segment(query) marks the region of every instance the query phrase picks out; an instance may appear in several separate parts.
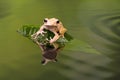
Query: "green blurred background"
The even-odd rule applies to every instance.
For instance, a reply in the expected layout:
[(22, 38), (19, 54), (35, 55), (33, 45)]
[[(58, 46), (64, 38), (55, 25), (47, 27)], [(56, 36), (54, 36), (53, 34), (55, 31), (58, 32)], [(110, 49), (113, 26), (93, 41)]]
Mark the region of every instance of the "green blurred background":
[[(0, 80), (120, 80), (119, 78), (120, 74), (120, 43), (120, 0), (0, 0)], [(29, 40), (30, 39), (25, 38), (16, 32), (16, 30), (20, 28), (23, 25), (27, 24), (38, 25), (42, 25), (43, 23), (43, 19), (47, 17), (50, 18), (54, 17), (59, 19), (63, 22), (64, 26), (68, 29), (68, 33), (70, 33), (74, 38), (74, 40), (67, 44), (65, 48), (62, 50), (58, 56), (58, 60), (60, 60), (56, 63), (48, 63), (48, 64), (44, 66), (40, 64), (41, 58), (41, 51), (38, 46), (37, 46)]]

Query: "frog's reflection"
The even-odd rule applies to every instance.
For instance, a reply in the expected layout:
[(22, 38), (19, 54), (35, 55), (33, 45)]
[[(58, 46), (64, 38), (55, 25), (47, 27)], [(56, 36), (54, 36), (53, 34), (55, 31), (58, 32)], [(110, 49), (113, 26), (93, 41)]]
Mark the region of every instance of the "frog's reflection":
[(59, 50), (63, 48), (64, 47), (60, 47), (48, 46), (42, 44), (38, 46), (41, 48), (42, 52), (43, 60), (40, 62), (44, 65), (46, 64), (50, 61), (55, 62), (57, 62), (57, 59), (56, 58)]

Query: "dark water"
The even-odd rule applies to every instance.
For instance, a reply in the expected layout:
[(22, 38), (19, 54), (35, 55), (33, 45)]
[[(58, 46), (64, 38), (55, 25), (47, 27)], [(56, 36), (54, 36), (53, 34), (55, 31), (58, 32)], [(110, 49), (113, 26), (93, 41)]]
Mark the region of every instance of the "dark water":
[[(91, 0), (59, 0), (61, 1), (53, 0), (26, 0), (22, 1), (18, 0), (0, 0), (0, 49), (0, 80), (119, 80), (120, 72), (119, 68), (120, 66), (120, 10), (120, 1), (118, 0), (107, 0), (101, 1), (95, 0), (89, 1)], [(60, 53), (58, 57), (59, 62), (55, 63), (50, 63), (45, 66), (41, 65), (40, 61), (41, 59), (41, 52), (38, 46), (37, 46), (29, 40), (23, 37), (16, 32), (16, 30), (25, 24), (42, 25), (42, 20), (47, 17), (49, 18), (54, 17), (59, 18), (63, 23), (68, 30), (71, 35), (74, 36), (74, 40), (65, 47)]]

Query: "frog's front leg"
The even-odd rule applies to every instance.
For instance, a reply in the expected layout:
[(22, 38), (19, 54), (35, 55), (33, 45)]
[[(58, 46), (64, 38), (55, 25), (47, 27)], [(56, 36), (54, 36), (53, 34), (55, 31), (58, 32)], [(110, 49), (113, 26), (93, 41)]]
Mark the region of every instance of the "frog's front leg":
[(57, 32), (54, 32), (55, 36), (50, 40), (50, 43), (54, 43), (55, 41), (59, 39), (60, 35), (59, 36)]
[(39, 34), (43, 35), (44, 37), (43, 33), (45, 33), (47, 32), (44, 32), (45, 26), (41, 26), (39, 30), (35, 33), (32, 35), (30, 36), (34, 39), (36, 39)]

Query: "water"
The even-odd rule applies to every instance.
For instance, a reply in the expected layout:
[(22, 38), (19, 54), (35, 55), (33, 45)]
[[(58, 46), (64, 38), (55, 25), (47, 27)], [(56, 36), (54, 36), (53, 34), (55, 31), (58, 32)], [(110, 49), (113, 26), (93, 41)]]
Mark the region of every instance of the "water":
[[(0, 37), (0, 45), (0, 80), (57, 80), (110, 80), (119, 80), (120, 70), (119, 71), (120, 63), (119, 65), (120, 61), (119, 62), (120, 56), (119, 52), (120, 46), (120, 7), (119, 5), (120, 1), (118, 0), (106, 0), (102, 1), (94, 0), (93, 1), (87, 0), (62, 0), (58, 1), (54, 0), (47, 1), (49, 0), (26, 0), (22, 1), (12, 0), (0, 0)], [(45, 66), (44, 66), (40, 64), (41, 56), (41, 52), (38, 46), (37, 46), (29, 40), (23, 37), (16, 32), (16, 30), (25, 24), (42, 25), (42, 20), (47, 17), (55, 17), (60, 19), (68, 30), (71, 35), (74, 36), (74, 40), (65, 47), (60, 53), (58, 57), (59, 62), (55, 63), (50, 63)]]

